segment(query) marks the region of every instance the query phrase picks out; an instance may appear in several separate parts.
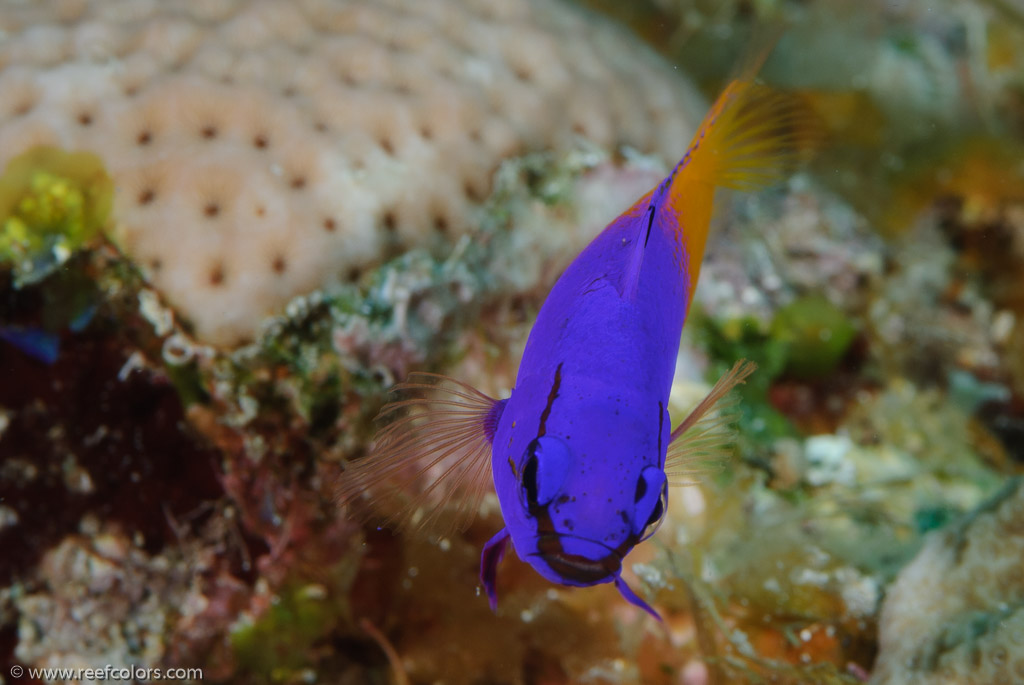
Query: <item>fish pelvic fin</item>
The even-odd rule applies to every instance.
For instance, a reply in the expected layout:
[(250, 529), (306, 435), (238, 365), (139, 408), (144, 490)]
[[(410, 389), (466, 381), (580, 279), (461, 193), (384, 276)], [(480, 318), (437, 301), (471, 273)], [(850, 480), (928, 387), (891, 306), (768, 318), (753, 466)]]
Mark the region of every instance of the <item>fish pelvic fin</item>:
[(481, 556), (479, 577), (489, 601), (492, 612), (496, 611), (498, 601), (496, 584), (497, 578), (497, 568), (504, 556), (510, 537), (507, 528), (503, 528), (485, 544)]
[(730, 82), (709, 110), (683, 157), (663, 183), (664, 198), (660, 204), (675, 215), (675, 223), (684, 249), (684, 261), (689, 277), (688, 299), (692, 299), (698, 278), (713, 210), (715, 187), (721, 187), (743, 191), (755, 191), (779, 181), (796, 169), (821, 142), (823, 127), (809, 102), (798, 94), (781, 91), (753, 82), (753, 74), (760, 61), (755, 61), (740, 77)]
[(681, 486), (693, 484), (700, 475), (717, 470), (731, 454), (731, 447), (735, 434), (734, 426), (737, 415), (738, 396), (732, 391), (756, 370), (756, 364), (748, 360), (740, 360), (718, 380), (711, 390), (671, 434), (666, 456), (665, 470), (670, 486)]
[(496, 400), (459, 381), (438, 374), (414, 373), (391, 389), (392, 400), (377, 415), (378, 431), (368, 455), (347, 464), (336, 493), (338, 504), (347, 508), (350, 516), (359, 520), (383, 519), (385, 526), (443, 536), (465, 529), (479, 510), (481, 502), (492, 483), (490, 468), (491, 443), (506, 400)]
[(663, 621), (657, 611), (635, 593), (622, 578), (618, 573), (614, 578), (614, 584), (624, 599), (630, 603), (642, 609), (659, 622)]

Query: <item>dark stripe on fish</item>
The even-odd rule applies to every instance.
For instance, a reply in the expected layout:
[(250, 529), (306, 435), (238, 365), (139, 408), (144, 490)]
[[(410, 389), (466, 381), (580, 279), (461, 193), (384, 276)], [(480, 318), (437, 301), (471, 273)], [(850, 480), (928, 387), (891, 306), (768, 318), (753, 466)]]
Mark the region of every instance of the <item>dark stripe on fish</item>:
[[(639, 540), (635, 535), (628, 535), (618, 547), (613, 549), (609, 548), (609, 554), (602, 559), (596, 560), (565, 552), (560, 533), (555, 527), (550, 510), (550, 504), (529, 504), (527, 513), (537, 523), (538, 547), (538, 555), (550, 567), (563, 578), (586, 584), (597, 583), (615, 575), (620, 571), (623, 557)], [(556, 368), (552, 385), (549, 392), (546, 405), (541, 415), (537, 438), (546, 435), (546, 423), (559, 392), (561, 383), (561, 370), (564, 362), (560, 362)]]
[(561, 538), (556, 535), (547, 535), (539, 537), (538, 544), (539, 555), (551, 569), (564, 578), (583, 583), (598, 583), (619, 572), (621, 568), (622, 556), (617, 552), (613, 551), (603, 558), (598, 560), (590, 559), (584, 556), (567, 553), (563, 550)]
[(585, 584), (592, 584), (602, 582), (615, 575), (621, 570), (622, 561), (625, 555), (638, 541), (635, 535), (630, 535), (615, 549), (610, 548), (607, 555), (597, 560), (575, 554), (567, 553), (564, 548), (561, 534), (554, 532), (550, 518), (546, 516), (538, 521), (537, 556), (544, 560), (546, 564), (563, 578)]
[(561, 369), (564, 362), (561, 362), (556, 368), (555, 374), (552, 386), (550, 390), (545, 408), (542, 413), (540, 420), (540, 424), (537, 437), (543, 437), (546, 433), (546, 422), (552, 409), (554, 401), (558, 395), (561, 381)]
[(651, 229), (652, 227), (656, 209), (655, 205), (653, 201), (648, 210), (648, 218), (644, 243), (644, 247), (646, 248), (650, 235)]

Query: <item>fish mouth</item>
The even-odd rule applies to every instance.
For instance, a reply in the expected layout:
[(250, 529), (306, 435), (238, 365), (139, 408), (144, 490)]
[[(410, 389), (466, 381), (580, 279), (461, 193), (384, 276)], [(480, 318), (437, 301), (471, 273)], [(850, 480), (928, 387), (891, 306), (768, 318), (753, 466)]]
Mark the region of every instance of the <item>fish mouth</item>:
[[(538, 536), (538, 552), (532, 555), (540, 558), (557, 574), (564, 579), (580, 585), (590, 585), (607, 581), (620, 572), (623, 557), (618, 551), (599, 542), (579, 537), (550, 533)], [(567, 551), (564, 546), (567, 541), (574, 552)]]

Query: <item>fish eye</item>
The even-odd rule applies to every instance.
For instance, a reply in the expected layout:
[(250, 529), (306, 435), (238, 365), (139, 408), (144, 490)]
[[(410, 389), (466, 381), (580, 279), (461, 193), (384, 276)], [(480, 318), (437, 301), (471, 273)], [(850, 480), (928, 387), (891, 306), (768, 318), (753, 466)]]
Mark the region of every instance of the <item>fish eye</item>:
[(645, 540), (653, 535), (658, 529), (664, 519), (664, 515), (667, 509), (668, 489), (668, 485), (666, 482), (662, 489), (661, 494), (655, 504), (655, 506), (646, 522), (639, 540), (641, 541)]
[(542, 436), (532, 440), (526, 451), (520, 472), (520, 495), (527, 509), (546, 505), (558, 494), (568, 473), (570, 458), (569, 450), (560, 439), (549, 436)]
[(645, 540), (655, 532), (663, 519), (667, 508), (668, 490), (667, 478), (662, 470), (656, 467), (648, 466), (641, 473), (636, 486), (634, 501), (633, 532), (637, 535), (639, 540)]

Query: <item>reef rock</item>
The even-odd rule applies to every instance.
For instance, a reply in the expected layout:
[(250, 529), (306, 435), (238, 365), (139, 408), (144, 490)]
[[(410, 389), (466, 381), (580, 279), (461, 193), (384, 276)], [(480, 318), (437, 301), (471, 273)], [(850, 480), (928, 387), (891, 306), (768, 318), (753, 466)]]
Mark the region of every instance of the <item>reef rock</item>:
[(931, 535), (915, 559), (904, 569), (888, 591), (879, 625), (880, 650), (871, 682), (877, 685), (1013, 684), (1024, 680), (1024, 485), (1018, 480), (960, 525)]

